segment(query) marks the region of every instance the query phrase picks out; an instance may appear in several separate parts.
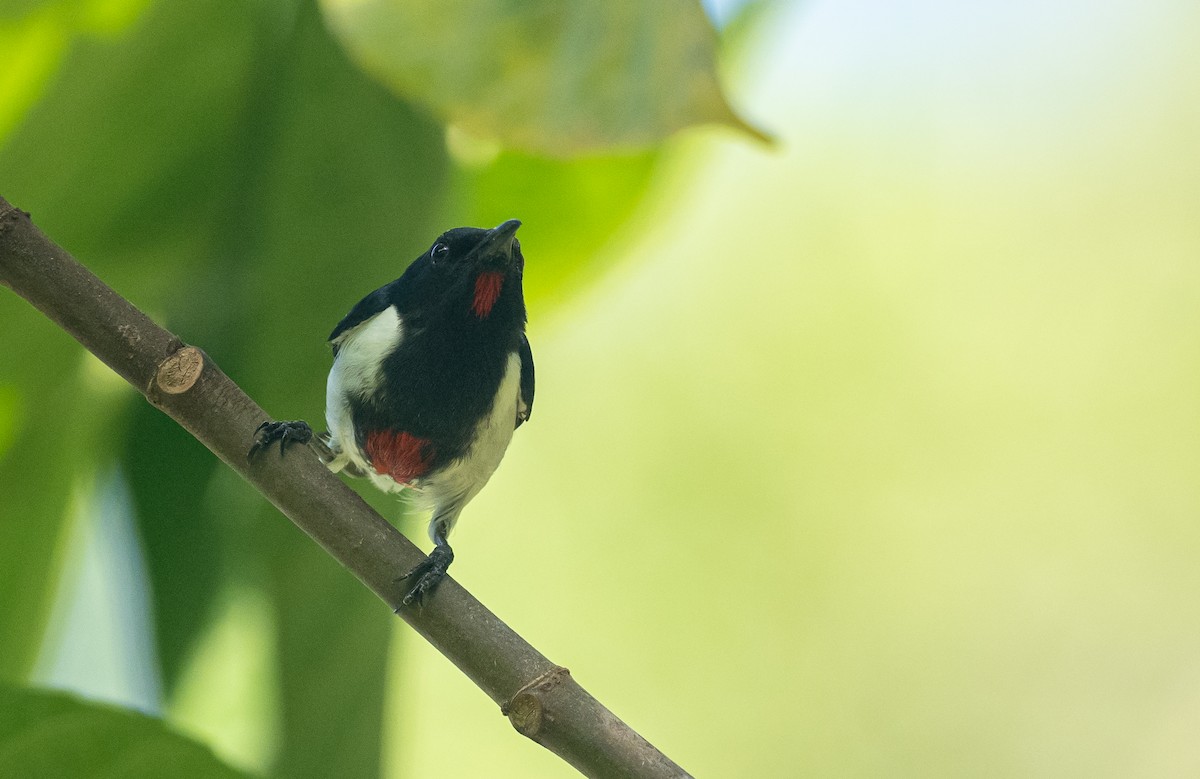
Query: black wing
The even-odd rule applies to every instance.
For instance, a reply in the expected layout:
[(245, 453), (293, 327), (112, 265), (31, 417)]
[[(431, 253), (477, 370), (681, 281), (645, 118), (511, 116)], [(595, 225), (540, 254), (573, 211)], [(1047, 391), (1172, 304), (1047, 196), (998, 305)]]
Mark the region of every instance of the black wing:
[(535, 374), (534, 363), (530, 345), (526, 336), (523, 332), (520, 337), (518, 355), (521, 362), (520, 391), (520, 398), (524, 406), (523, 412), (519, 412), (516, 421), (517, 428), (531, 416), (535, 389)]
[[(347, 331), (357, 326), (386, 309), (391, 303), (390, 289), (394, 282), (371, 293), (357, 303), (351, 310), (337, 325), (328, 338), (332, 343)], [(335, 342), (333, 349), (336, 357), (338, 347)]]

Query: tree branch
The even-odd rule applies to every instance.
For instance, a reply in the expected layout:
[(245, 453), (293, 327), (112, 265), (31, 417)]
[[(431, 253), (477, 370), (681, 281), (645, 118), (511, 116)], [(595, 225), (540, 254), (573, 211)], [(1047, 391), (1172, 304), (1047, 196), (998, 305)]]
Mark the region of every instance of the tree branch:
[(313, 457), (262, 456), (250, 463), (246, 457), (255, 429), (268, 415), (204, 354), (154, 323), (39, 231), (25, 214), (0, 197), (0, 281), (48, 316), (223, 460), (359, 579), (499, 704), (518, 732), (543, 745), (589, 777), (679, 777), (688, 775), (583, 689), (567, 671), (547, 659), (449, 577), (444, 580), (423, 608), (402, 606), (403, 588), (395, 580), (398, 572), (410, 569), (422, 558), (421, 552)]

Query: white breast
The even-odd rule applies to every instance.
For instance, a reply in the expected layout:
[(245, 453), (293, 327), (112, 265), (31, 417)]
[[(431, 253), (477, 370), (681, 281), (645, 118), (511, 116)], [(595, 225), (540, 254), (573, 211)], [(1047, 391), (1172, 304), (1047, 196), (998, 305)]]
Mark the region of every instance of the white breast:
[(327, 381), (326, 418), (331, 445), (336, 457), (328, 466), (335, 472), (341, 470), (349, 460), (366, 473), (373, 473), (363, 454), (357, 447), (351, 415), (350, 398), (363, 396), (373, 391), (381, 380), (380, 373), (383, 358), (395, 349), (402, 337), (403, 323), (394, 306), (389, 306), (381, 312), (341, 334), (335, 341), (338, 351)]

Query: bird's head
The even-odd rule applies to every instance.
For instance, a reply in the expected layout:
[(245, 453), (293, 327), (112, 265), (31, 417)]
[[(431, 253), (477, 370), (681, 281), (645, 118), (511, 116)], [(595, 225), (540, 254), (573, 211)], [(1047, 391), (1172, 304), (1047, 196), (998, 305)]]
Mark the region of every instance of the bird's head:
[(524, 310), (522, 279), (524, 262), (516, 232), (522, 223), (514, 218), (492, 229), (466, 227), (454, 228), (442, 234), (406, 271), (404, 280), (409, 293), (408, 307), (428, 313), (437, 312), (452, 316), (487, 320), (501, 309), (519, 311), (523, 324)]

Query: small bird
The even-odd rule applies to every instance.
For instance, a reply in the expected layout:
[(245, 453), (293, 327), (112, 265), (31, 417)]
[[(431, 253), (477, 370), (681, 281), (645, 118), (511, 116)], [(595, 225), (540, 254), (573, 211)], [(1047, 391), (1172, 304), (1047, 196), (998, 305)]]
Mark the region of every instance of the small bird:
[(304, 421), (268, 421), (259, 427), (249, 457), (279, 441), (281, 455), (289, 443), (312, 443), (331, 471), (366, 477), (385, 492), (413, 491), (421, 505), (432, 512), (428, 531), (435, 546), (428, 558), (400, 578), (413, 580), (403, 603), (421, 602), (442, 578), (455, 557), (447, 539), (465, 505), (483, 488), (503, 458), (514, 431), (530, 418), (534, 395), (534, 363), (525, 331), (526, 313), (522, 286), (524, 262), (516, 232), (522, 223), (510, 219), (492, 230), (464, 227), (447, 230), (396, 280), (365, 296), (336, 326), (329, 337), (335, 358), (327, 381), (326, 412), (327, 431), (314, 439), (312, 429)]

